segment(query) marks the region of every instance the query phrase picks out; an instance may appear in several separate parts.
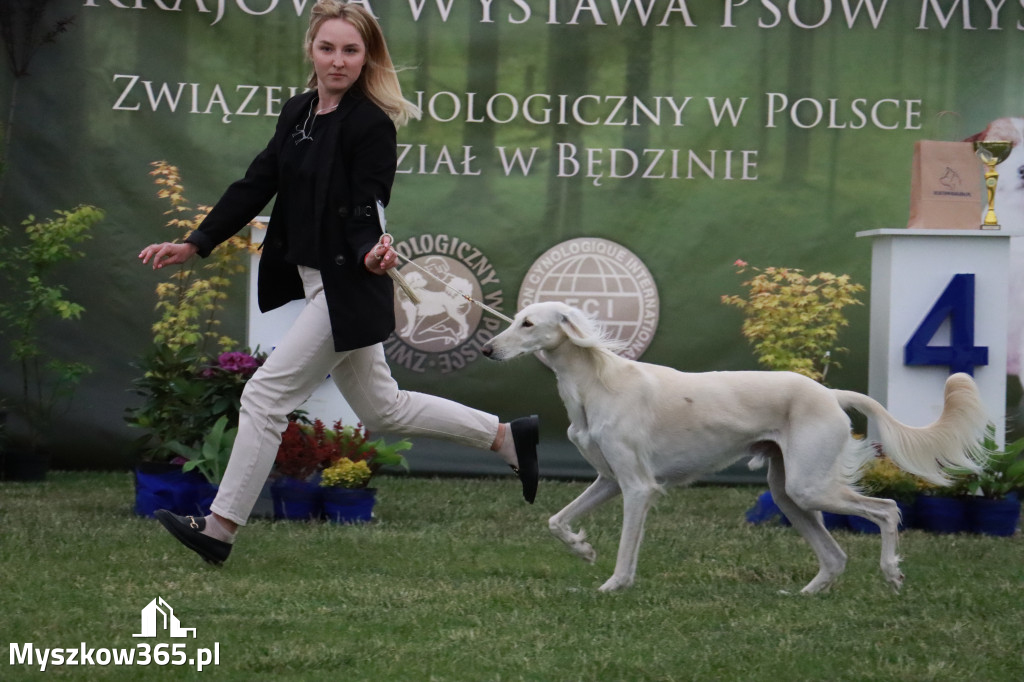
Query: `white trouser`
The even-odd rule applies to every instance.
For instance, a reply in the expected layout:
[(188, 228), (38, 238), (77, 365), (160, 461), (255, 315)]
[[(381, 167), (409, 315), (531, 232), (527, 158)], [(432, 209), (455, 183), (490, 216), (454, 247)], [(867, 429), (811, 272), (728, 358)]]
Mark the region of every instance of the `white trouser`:
[(238, 432), (227, 467), (211, 511), (244, 526), (272, 469), (289, 414), (298, 409), (329, 374), (345, 398), (368, 431), (437, 438), (483, 449), (490, 448), (497, 434), (499, 421), (497, 417), (448, 400), (425, 394), (401, 390), (392, 376), (381, 344), (344, 352), (335, 352), (326, 300), (319, 270), (300, 267), (306, 298), (306, 304), (289, 331), (247, 383), (241, 398)]

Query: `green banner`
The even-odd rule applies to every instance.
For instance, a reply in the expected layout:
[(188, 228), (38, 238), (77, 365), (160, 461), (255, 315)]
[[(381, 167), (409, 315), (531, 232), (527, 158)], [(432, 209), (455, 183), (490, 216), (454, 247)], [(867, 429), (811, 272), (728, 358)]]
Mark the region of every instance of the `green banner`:
[[(907, 225), (912, 148), (918, 139), (962, 140), (1000, 117), (1024, 115), (1021, 54), (1024, 4), (983, 0), (376, 0), (363, 3), (381, 19), (406, 95), (422, 107), (424, 117), (399, 131), (399, 171), (387, 220), (404, 256), (511, 317), (523, 302), (562, 297), (604, 319), (629, 343), (631, 356), (689, 371), (753, 369), (757, 361), (740, 333), (741, 313), (719, 299), (741, 291), (734, 261), (847, 274), (868, 285), (871, 245), (855, 239), (855, 231)], [(140, 247), (169, 235), (149, 164), (163, 159), (179, 167), (191, 201), (211, 205), (269, 139), (282, 102), (302, 88), (309, 73), (301, 45), (312, 0), (55, 0), (47, 4), (43, 25), (74, 19), (35, 52), (24, 76), (4, 71), (0, 99), (8, 118), (2, 202), (4, 224), (89, 202), (107, 211), (86, 258), (66, 272), (74, 297), (87, 309), (73, 336), (51, 337), (54, 350), (87, 358), (98, 370), (85, 379), (61, 430), (58, 463), (78, 466), (124, 461), (124, 443), (134, 435), (122, 423), (134, 361), (149, 346), (156, 284), (165, 277), (135, 262)], [(507, 417), (539, 412), (553, 450), (547, 462), (553, 474), (588, 471), (563, 437), (567, 421), (550, 373), (531, 357), (503, 366), (482, 358), (479, 347), (504, 325), (428, 280), (429, 301), (417, 308), (398, 300), (399, 329), (386, 346), (396, 376), (404, 388), (437, 393)], [(866, 390), (868, 307), (852, 307), (830, 385)], [(245, 281), (239, 281), (227, 330), (244, 339)], [(439, 470), (486, 470), (477, 457), (455, 452)], [(4, 365), (3, 398), (17, 399), (16, 374)], [(421, 471), (451, 451), (424, 445)]]

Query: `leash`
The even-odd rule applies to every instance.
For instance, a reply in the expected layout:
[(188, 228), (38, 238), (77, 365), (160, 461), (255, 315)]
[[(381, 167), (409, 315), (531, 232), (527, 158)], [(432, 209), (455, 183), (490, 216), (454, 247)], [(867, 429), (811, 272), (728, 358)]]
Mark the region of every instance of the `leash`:
[[(420, 266), (402, 254), (395, 248), (394, 251), (399, 258), (417, 269), (472, 304), (511, 324), (514, 320), (484, 303), (475, 299), (452, 286), (433, 273)], [(395, 268), (387, 270), (387, 274), (399, 285), (413, 303), (418, 305), (420, 301), (419, 297), (401, 274)], [(384, 213), (384, 207), (381, 201), (377, 199), (376, 206), (383, 235), (390, 237), (393, 246), (396, 240), (386, 229), (386, 221)]]
[[(391, 269), (386, 272), (391, 278), (406, 294), (413, 303), (417, 305), (421, 302), (419, 297), (401, 274), (396, 269)], [(383, 204), (379, 199), (375, 202), (382, 233), (382, 236), (387, 236), (391, 238), (391, 244), (395, 243), (395, 238), (386, 231), (386, 221)]]
[[(417, 305), (421, 302), (421, 300), (416, 292), (407, 282), (402, 274), (393, 268), (386, 271), (387, 273), (392, 279), (406, 294), (413, 303)], [(385, 232), (383, 234), (388, 236), (394, 238), (390, 234)], [(395, 253), (401, 256), (396, 249)]]

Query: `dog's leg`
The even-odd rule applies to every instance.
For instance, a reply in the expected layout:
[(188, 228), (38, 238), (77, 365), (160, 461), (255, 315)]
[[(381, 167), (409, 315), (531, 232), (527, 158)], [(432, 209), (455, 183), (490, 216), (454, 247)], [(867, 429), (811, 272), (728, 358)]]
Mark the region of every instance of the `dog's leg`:
[(595, 508), (619, 494), (620, 488), (614, 480), (600, 476), (580, 495), (564, 508), (548, 520), (549, 528), (556, 537), (567, 545), (573, 553), (592, 564), (596, 558), (596, 553), (592, 546), (586, 542), (586, 534), (582, 528), (577, 534), (572, 531), (571, 524), (573, 520), (590, 512)]
[(835, 497), (830, 511), (860, 516), (879, 525), (881, 540), (881, 550), (880, 567), (885, 578), (895, 591), (899, 591), (905, 578), (899, 568), (898, 541), (898, 526), (900, 518), (899, 507), (894, 500), (868, 497), (845, 487), (841, 494)]
[(622, 483), (623, 493), (623, 521), (620, 541), (614, 574), (599, 588), (603, 593), (627, 588), (634, 584), (639, 548), (643, 536), (645, 520), (656, 490), (640, 482), (631, 482), (630, 484)]
[(819, 560), (819, 571), (815, 578), (802, 589), (801, 593), (810, 594), (826, 590), (836, 581), (845, 569), (847, 557), (845, 553), (824, 526), (820, 511), (809, 510), (793, 499), (787, 491), (785, 465), (780, 455), (770, 458), (767, 478), (773, 499), (795, 528), (810, 545)]

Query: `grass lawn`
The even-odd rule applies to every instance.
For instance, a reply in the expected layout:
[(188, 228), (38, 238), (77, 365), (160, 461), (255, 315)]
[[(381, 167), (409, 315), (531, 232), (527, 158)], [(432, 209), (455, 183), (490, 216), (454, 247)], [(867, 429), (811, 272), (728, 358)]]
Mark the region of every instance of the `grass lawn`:
[[(879, 537), (836, 531), (850, 558), (846, 574), (830, 593), (808, 597), (796, 594), (817, 570), (812, 552), (791, 528), (748, 526), (742, 517), (760, 489), (707, 487), (676, 490), (658, 502), (648, 521), (635, 588), (608, 596), (595, 590), (612, 572), (621, 507), (611, 504), (583, 523), (599, 555), (593, 566), (573, 557), (547, 533), (546, 519), (581, 491), (585, 483), (543, 481), (536, 505), (523, 504), (515, 480), (379, 478), (378, 523), (359, 527), (256, 520), (243, 530), (230, 561), (221, 569), (210, 568), (172, 539), (155, 521), (133, 516), (130, 473), (53, 473), (45, 483), (1, 483), (0, 491), (0, 680), (432, 680), (482, 681), (657, 680), (927, 680), (1024, 681), (1024, 539), (904, 532), (901, 542), (907, 584), (898, 596), (885, 585), (878, 568)], [(50, 665), (45, 670), (11, 661), (13, 643), (44, 649), (126, 649), (185, 643), (181, 659), (217, 645), (219, 662), (198, 673), (189, 666)], [(195, 639), (140, 638), (140, 611), (158, 596), (172, 606), (183, 627), (196, 628)]]

